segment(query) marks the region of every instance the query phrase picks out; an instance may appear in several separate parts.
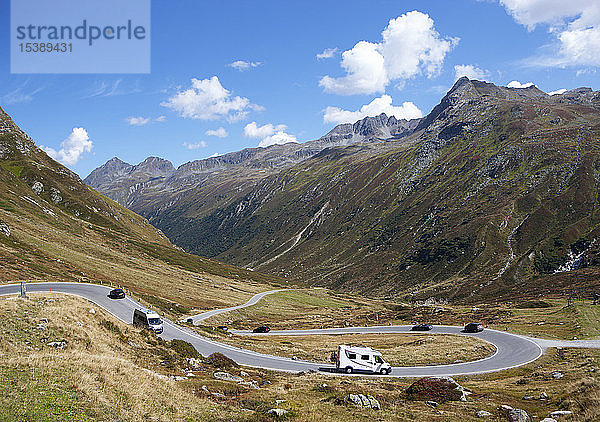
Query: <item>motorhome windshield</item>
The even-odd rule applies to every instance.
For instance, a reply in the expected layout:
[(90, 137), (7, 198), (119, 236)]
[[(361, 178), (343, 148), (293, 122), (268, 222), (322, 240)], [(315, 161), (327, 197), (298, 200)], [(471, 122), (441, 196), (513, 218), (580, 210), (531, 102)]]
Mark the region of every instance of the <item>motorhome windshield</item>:
[(160, 325), (162, 322), (160, 318), (149, 318), (148, 321), (149, 324), (152, 325)]

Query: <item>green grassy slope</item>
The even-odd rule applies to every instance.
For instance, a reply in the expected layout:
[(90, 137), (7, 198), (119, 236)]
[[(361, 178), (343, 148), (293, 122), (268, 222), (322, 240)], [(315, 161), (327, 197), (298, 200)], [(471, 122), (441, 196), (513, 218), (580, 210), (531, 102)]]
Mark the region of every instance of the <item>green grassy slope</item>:
[[(594, 102), (557, 100), (535, 90), (516, 91), (472, 81), (454, 89), (428, 117), (411, 142), (378, 144), (329, 149), (306, 161), (260, 183), (241, 199), (198, 220), (174, 216), (170, 223), (178, 226), (179, 234), (171, 239), (193, 252), (318, 285), (388, 296), (428, 297), (433, 296), (467, 298), (475, 294), (496, 297), (519, 291), (532, 293), (559, 292), (574, 285), (595, 286), (600, 216), (596, 207), (600, 164), (597, 140), (600, 133), (600, 115)], [(585, 250), (588, 269), (552, 275), (568, 258), (568, 254)]]
[[(269, 288), (265, 284), (278, 283), (276, 278), (186, 253), (172, 245), (166, 237), (143, 218), (86, 186), (79, 177), (49, 157), (0, 109), (0, 225), (9, 227), (10, 235), (0, 232), (0, 280), (5, 282), (23, 279), (78, 280), (107, 281), (133, 288), (139, 293), (179, 302), (189, 307), (204, 307), (241, 301), (254, 291)], [(222, 294), (223, 285), (237, 291), (228, 297)]]

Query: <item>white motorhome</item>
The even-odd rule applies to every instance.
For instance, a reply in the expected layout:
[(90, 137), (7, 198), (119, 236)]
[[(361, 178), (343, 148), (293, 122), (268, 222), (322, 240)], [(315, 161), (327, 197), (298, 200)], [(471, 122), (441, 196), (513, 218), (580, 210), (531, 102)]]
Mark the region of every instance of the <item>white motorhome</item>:
[(163, 324), (162, 320), (159, 315), (155, 312), (150, 310), (144, 309), (135, 309), (133, 316), (133, 325), (136, 326), (151, 330), (157, 334), (163, 333)]
[(363, 347), (343, 345), (339, 345), (337, 354), (336, 367), (337, 371), (343, 371), (349, 374), (356, 372), (364, 372), (384, 374), (390, 374), (392, 370), (391, 366), (383, 360), (381, 353), (369, 347)]

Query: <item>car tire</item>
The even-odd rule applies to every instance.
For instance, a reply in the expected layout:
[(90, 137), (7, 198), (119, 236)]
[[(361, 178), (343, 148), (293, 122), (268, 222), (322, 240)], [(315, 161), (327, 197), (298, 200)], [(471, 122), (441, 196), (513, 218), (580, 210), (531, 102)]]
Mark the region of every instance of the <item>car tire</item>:
[(378, 372), (382, 375), (386, 375), (387, 374), (387, 370), (383, 368)]
[(350, 374), (354, 373), (353, 372), (353, 369), (351, 367), (347, 367), (346, 369), (345, 367), (345, 373)]
[(388, 368), (386, 372), (387, 375), (391, 374), (392, 370), (391, 368)]

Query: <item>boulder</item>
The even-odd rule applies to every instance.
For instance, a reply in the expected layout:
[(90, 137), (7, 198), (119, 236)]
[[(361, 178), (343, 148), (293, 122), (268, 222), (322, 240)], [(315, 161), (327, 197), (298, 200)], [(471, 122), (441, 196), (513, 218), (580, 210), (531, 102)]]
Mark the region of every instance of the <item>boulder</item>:
[(507, 421), (512, 422), (531, 422), (529, 415), (524, 410), (520, 409), (513, 408), (506, 405), (502, 405), (499, 409), (501, 414), (505, 417)]
[(553, 372), (552, 375), (553, 379), (560, 379), (564, 376), (561, 372), (557, 371)]
[(259, 389), (259, 387), (255, 381), (240, 381), (239, 384), (247, 387), (251, 389)]
[(380, 403), (374, 397), (370, 395), (358, 394), (350, 394), (344, 398), (344, 402), (350, 403), (358, 407), (364, 408), (379, 409), (381, 408)]
[(272, 408), (266, 412), (267, 414), (275, 416), (276, 418), (280, 418), (285, 416), (288, 412), (287, 410), (278, 408)]
[(493, 414), (487, 411), (481, 410), (477, 412), (476, 415), (479, 418), (485, 418), (493, 416), (491, 415)]
[(412, 400), (433, 400), (437, 402), (456, 401), (467, 401), (467, 395), (471, 394), (461, 386), (451, 377), (426, 377), (418, 380), (411, 385), (406, 391), (408, 398)]
[(219, 371), (213, 373), (214, 378), (225, 381), (238, 382), (242, 382), (243, 378), (231, 374), (227, 372), (223, 372)]
[(65, 340), (60, 340), (62, 341), (56, 341), (47, 343), (48, 346), (53, 347), (59, 349), (64, 349), (62, 348), (66, 347), (67, 343)]

